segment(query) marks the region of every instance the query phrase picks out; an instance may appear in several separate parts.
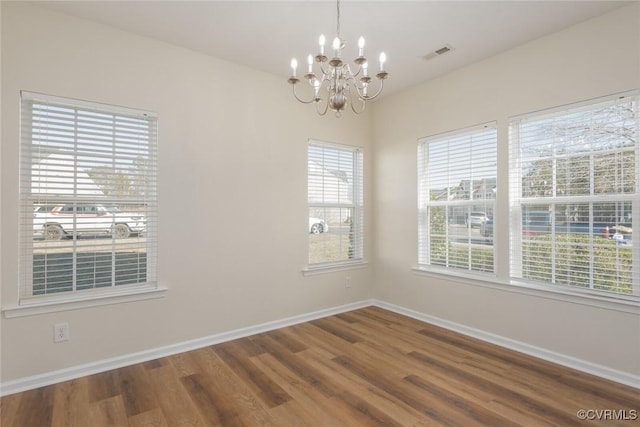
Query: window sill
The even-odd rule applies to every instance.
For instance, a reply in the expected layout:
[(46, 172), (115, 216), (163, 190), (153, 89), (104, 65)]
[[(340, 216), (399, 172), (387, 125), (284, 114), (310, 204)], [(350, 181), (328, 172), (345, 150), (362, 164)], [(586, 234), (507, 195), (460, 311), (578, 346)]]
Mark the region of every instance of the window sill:
[(416, 274), (455, 282), (473, 286), (480, 286), (507, 292), (516, 293), (560, 301), (634, 314), (640, 314), (640, 300), (633, 296), (608, 296), (597, 293), (586, 293), (569, 288), (538, 285), (512, 280), (508, 283), (502, 283), (491, 280), (491, 276), (479, 277), (463, 274), (453, 274), (421, 267), (413, 267), (412, 271)]
[(356, 262), (336, 264), (330, 264), (315, 266), (309, 266), (301, 270), (304, 277), (327, 273), (349, 270), (367, 268), (369, 262), (362, 260)]
[(142, 289), (125, 291), (118, 293), (107, 293), (77, 296), (79, 295), (54, 298), (50, 298), (39, 300), (35, 300), (24, 302), (20, 305), (12, 307), (7, 307), (1, 308), (5, 318), (11, 318), (28, 316), (86, 308), (100, 306), (160, 298), (165, 296), (167, 288), (159, 288), (150, 286)]

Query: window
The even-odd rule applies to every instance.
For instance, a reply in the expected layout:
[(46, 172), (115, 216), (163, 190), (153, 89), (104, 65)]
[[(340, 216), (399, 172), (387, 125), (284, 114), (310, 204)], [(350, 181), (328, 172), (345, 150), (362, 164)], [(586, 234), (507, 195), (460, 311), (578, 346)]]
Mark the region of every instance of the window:
[(363, 158), (362, 151), (358, 148), (315, 141), (310, 141), (308, 148), (308, 176), (309, 264), (315, 266), (342, 264), (363, 261)]
[(510, 124), (511, 277), (522, 281), (623, 295), (640, 295), (639, 240), (633, 238), (633, 229), (640, 216), (640, 194), (639, 95), (627, 94), (513, 118)]
[(20, 245), (20, 304), (27, 304), (57, 297), (76, 299), (107, 293), (137, 291), (144, 288), (155, 289), (156, 266), (157, 192), (156, 188), (157, 152), (157, 120), (153, 114), (130, 109), (37, 94), (22, 92), (21, 118)]
[(418, 261), (421, 267), (427, 266), (442, 267), (455, 271), (494, 272), (493, 227), (493, 217), (496, 195), (496, 155), (497, 135), (494, 123), (442, 135), (420, 139), (418, 149), (419, 236)]

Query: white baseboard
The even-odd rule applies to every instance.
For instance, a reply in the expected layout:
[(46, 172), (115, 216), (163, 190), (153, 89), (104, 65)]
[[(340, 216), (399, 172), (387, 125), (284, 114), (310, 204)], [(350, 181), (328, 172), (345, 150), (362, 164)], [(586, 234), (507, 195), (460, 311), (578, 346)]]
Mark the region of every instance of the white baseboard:
[(366, 307), (373, 305), (373, 300), (364, 300), (357, 302), (286, 318), (261, 324), (212, 335), (201, 338), (130, 354), (81, 365), (6, 382), (0, 384), (0, 396), (12, 394), (53, 384), (134, 364), (144, 362), (233, 340), (325, 317)]
[(0, 384), (0, 397), (77, 378), (152, 360), (192, 350), (313, 320), (370, 306), (375, 306), (432, 324), (545, 360), (608, 379), (640, 389), (640, 376), (620, 371), (517, 341), (432, 316), (379, 300), (370, 299), (269, 322), (179, 343), (68, 368), (11, 381)]
[(640, 376), (617, 370), (570, 356), (558, 353), (518, 341), (446, 320), (379, 300), (374, 300), (372, 305), (431, 324), (438, 326), (475, 338), (551, 362), (633, 387), (640, 389)]

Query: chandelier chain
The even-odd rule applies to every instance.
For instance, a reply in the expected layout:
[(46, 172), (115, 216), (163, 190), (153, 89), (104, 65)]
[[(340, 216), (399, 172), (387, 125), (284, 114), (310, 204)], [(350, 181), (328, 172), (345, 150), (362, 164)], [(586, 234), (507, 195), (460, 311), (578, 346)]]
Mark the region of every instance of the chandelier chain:
[(341, 19), (340, 12), (340, 0), (337, 0), (337, 36), (340, 40), (340, 17)]

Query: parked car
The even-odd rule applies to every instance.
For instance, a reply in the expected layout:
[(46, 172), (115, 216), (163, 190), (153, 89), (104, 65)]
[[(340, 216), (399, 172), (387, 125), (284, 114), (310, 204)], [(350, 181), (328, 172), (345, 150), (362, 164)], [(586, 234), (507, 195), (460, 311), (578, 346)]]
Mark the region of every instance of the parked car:
[[(595, 236), (600, 236), (617, 241), (618, 243), (625, 244), (631, 241), (632, 237), (632, 229), (630, 223), (611, 226), (606, 223), (596, 222), (592, 223), (586, 222), (556, 222), (555, 227), (555, 233), (587, 234), (591, 233)], [(530, 211), (523, 217), (522, 228), (522, 234), (529, 236), (534, 236), (543, 234), (547, 234), (551, 232), (551, 216), (550, 212), (544, 211)], [(480, 234), (485, 237), (493, 237), (493, 219), (489, 218), (486, 222), (482, 223), (480, 227)]]
[(551, 232), (552, 214), (549, 210), (524, 210), (522, 218), (522, 231), (523, 235), (532, 236), (543, 234), (547, 234)]
[(328, 231), (328, 226), (324, 220), (317, 218), (313, 217), (309, 217), (309, 233), (316, 234), (322, 233)]
[(88, 233), (92, 234), (101, 233), (111, 234), (114, 238), (126, 238), (135, 233), (139, 234), (144, 232), (146, 228), (146, 220), (144, 216), (138, 213), (121, 212), (117, 207), (97, 204), (82, 204), (76, 205), (65, 204), (52, 207), (42, 206), (34, 208), (33, 228), (35, 234), (42, 234), (45, 240), (59, 240), (65, 237), (79, 234)]
[[(522, 231), (523, 235), (534, 236), (540, 234), (546, 234), (550, 232), (551, 224), (551, 213), (548, 211), (527, 211), (523, 214), (522, 221)], [(480, 234), (485, 237), (493, 237), (494, 222), (493, 218), (489, 218), (480, 225)]]
[(471, 212), (465, 220), (465, 225), (468, 226), (470, 225), (473, 228), (478, 228), (482, 226), (489, 218), (487, 216), (485, 212)]
[(480, 234), (485, 237), (492, 237), (493, 235), (493, 218), (488, 218), (487, 220), (480, 225)]
[(627, 243), (631, 241), (632, 237), (632, 230), (631, 223), (623, 224), (615, 226), (608, 228), (606, 233), (608, 237), (617, 241), (621, 243)]

